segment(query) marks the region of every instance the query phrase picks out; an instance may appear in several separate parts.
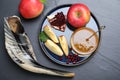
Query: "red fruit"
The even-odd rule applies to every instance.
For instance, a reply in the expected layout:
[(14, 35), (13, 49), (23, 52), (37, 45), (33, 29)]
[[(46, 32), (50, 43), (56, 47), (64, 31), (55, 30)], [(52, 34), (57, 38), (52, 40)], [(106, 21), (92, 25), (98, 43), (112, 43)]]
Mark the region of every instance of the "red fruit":
[(39, 1), (41, 0), (21, 0), (20, 4), (19, 5), (19, 11), (22, 16), (27, 19), (35, 18), (35, 17), (39, 16), (42, 12), (44, 8), (44, 6), (42, 2)]
[(59, 60), (62, 61), (62, 57), (60, 57)]
[(67, 14), (67, 18), (69, 23), (70, 24), (74, 27), (77, 28), (85, 26), (89, 21), (90, 19), (90, 12), (89, 8), (85, 5), (80, 3), (76, 4), (73, 4), (69, 9)]

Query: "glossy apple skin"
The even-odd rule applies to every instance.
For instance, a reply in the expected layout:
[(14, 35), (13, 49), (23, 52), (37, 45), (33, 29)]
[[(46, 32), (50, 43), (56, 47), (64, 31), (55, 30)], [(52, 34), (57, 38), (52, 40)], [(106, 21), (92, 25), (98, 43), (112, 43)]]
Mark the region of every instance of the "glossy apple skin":
[(69, 24), (76, 28), (83, 27), (89, 22), (90, 18), (90, 10), (89, 9), (86, 5), (79, 3), (77, 4), (73, 4), (69, 9), (67, 15), (67, 17)]
[(42, 12), (44, 8), (44, 6), (42, 2), (39, 1), (41, 0), (21, 0), (20, 4), (19, 5), (19, 11), (22, 16), (27, 19), (35, 18), (35, 17), (39, 16)]

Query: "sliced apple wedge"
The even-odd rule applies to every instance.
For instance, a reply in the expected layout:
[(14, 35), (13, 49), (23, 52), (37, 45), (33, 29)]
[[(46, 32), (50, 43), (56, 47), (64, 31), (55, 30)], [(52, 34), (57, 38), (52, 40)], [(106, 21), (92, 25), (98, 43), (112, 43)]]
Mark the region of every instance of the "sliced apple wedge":
[(50, 28), (47, 24), (43, 29), (47, 36), (56, 43), (59, 43), (58, 39), (54, 32), (52, 31), (51, 26)]
[(49, 38), (45, 43), (45, 45), (50, 51), (59, 56), (62, 56), (63, 54), (63, 53), (60, 47), (51, 40)]
[(59, 41), (63, 51), (64, 51), (64, 52), (67, 57), (69, 52), (68, 49), (68, 43), (66, 37), (63, 35), (62, 35), (58, 37)]

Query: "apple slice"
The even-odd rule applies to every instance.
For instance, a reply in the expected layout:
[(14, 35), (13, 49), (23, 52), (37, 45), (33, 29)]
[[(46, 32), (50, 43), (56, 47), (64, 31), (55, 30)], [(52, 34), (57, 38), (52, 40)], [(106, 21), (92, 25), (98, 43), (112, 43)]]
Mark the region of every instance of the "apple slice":
[(60, 42), (60, 46), (61, 44), (62, 49), (67, 57), (68, 55), (68, 45), (66, 37), (63, 35), (59, 36), (58, 38)]
[(51, 40), (49, 38), (45, 43), (45, 45), (50, 51), (59, 56), (62, 56), (63, 54), (63, 53), (60, 47)]
[(50, 28), (47, 24), (43, 29), (47, 36), (56, 43), (59, 43), (58, 39), (54, 32), (52, 31), (51, 26)]

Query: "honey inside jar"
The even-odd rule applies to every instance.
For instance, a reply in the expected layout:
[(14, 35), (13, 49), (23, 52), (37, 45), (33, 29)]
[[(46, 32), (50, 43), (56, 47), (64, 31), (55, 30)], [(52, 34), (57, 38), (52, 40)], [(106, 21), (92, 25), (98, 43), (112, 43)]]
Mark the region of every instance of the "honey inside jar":
[[(78, 53), (79, 54), (86, 55), (90, 54), (95, 51), (98, 45), (98, 38), (97, 34), (93, 35), (94, 33), (96, 32), (91, 29), (86, 27), (82, 28), (80, 28), (74, 31), (71, 37), (71, 45), (74, 51)], [(92, 34), (93, 36), (88, 40), (85, 40), (91, 36)]]

